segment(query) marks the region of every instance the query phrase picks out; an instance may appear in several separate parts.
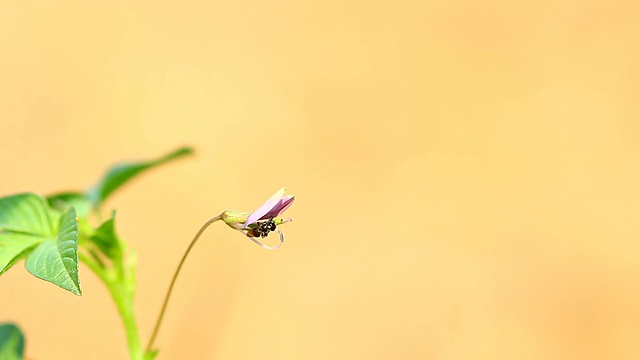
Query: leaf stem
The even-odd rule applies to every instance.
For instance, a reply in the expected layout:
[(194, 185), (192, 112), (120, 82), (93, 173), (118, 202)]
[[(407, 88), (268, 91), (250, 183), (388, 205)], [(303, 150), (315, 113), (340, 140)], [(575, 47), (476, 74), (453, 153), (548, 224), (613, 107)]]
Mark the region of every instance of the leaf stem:
[(153, 345), (156, 338), (164, 316), (173, 288), (182, 267), (188, 255), (195, 244), (204, 231), (212, 224), (217, 221), (222, 219), (222, 214), (208, 220), (200, 229), (196, 234), (189, 245), (182, 258), (174, 274), (164, 299), (163, 304), (157, 319), (151, 336), (145, 350), (146, 353), (152, 353), (153, 349)]

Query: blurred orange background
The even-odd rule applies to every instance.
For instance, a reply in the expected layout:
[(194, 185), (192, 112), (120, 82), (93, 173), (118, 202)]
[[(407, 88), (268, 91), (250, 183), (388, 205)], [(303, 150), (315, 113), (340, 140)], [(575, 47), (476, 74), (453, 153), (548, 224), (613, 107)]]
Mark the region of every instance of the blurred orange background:
[[(275, 0), (224, 2), (118, 1), (103, 3), (80, 1), (0, 1), (0, 194), (34, 191), (42, 194), (90, 187), (112, 162), (155, 157), (184, 144), (196, 147), (197, 155), (154, 171), (126, 187), (105, 207), (118, 209), (118, 230), (138, 253), (137, 313), (143, 342), (147, 340), (172, 273), (191, 238), (205, 220), (227, 209), (252, 210), (283, 185), (298, 198), (288, 213), (295, 221), (282, 227), (288, 240), (279, 251), (265, 251), (223, 225), (214, 225), (202, 238), (183, 270), (157, 342), (162, 359), (640, 359), (640, 3), (628, 1), (511, 2), (439, 1), (364, 2)], [(81, 268), (82, 298), (28, 275), (21, 262), (0, 278), (0, 321), (17, 321), (26, 333), (29, 359), (126, 359), (127, 352), (121, 323), (105, 289), (85, 267)]]

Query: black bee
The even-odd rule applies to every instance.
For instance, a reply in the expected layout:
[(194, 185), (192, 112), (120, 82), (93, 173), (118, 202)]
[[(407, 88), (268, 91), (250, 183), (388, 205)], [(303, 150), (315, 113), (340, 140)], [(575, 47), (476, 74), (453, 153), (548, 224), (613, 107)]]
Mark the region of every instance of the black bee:
[(259, 221), (255, 223), (255, 227), (248, 229), (247, 236), (255, 238), (260, 237), (264, 238), (271, 232), (276, 230), (276, 224), (272, 217), (268, 220)]

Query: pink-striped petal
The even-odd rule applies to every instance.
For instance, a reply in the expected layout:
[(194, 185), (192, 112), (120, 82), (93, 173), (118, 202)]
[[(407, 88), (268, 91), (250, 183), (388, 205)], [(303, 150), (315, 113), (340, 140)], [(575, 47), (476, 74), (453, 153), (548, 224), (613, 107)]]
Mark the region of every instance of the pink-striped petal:
[(286, 211), (292, 204), (294, 202), (295, 198), (294, 196), (290, 195), (291, 196), (286, 196), (282, 197), (276, 206), (267, 213), (261, 217), (261, 221), (263, 219), (275, 218)]
[(278, 205), (284, 196), (285, 190), (286, 189), (282, 188), (271, 197), (257, 209), (248, 216), (245, 225), (245, 229), (248, 225), (252, 224), (261, 219)]

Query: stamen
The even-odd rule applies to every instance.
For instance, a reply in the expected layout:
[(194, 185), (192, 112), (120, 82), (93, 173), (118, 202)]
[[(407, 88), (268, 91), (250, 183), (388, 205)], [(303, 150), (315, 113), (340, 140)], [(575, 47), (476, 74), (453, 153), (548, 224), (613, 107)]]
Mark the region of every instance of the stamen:
[(248, 237), (250, 240), (264, 248), (270, 250), (274, 250), (279, 248), (283, 244), (285, 240), (284, 235), (280, 230), (276, 230), (279, 234), (280, 242), (275, 246), (270, 246), (263, 243), (256, 238), (249, 236)]

